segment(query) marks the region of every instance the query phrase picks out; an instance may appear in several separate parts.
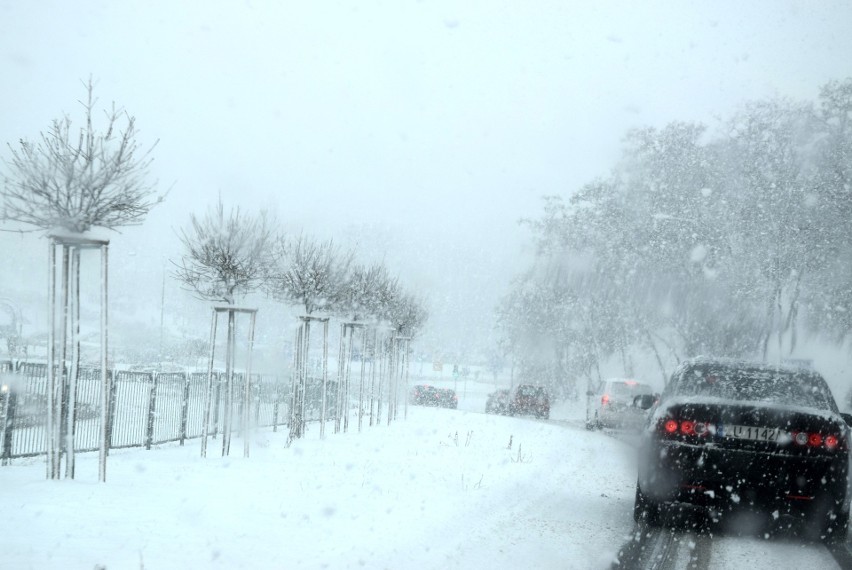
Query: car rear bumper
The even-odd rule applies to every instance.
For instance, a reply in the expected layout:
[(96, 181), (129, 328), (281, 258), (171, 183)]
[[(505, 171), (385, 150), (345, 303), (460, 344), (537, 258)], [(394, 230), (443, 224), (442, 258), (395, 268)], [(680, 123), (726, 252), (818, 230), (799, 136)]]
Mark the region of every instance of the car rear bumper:
[(527, 414), (534, 415), (548, 415), (550, 410), (549, 404), (545, 402), (515, 401), (508, 406), (510, 413), (514, 415), (523, 415)]
[(606, 427), (638, 429), (645, 424), (647, 417), (644, 412), (635, 408), (606, 406), (600, 409), (598, 423)]
[(704, 507), (721, 508), (736, 506), (750, 506), (783, 514), (806, 513), (815, 510), (838, 509), (843, 512), (848, 511), (848, 457), (845, 452), (832, 456), (810, 456), (725, 449), (671, 442), (659, 442), (648, 446), (643, 451), (639, 471), (639, 484), (643, 493), (660, 502), (682, 502)]

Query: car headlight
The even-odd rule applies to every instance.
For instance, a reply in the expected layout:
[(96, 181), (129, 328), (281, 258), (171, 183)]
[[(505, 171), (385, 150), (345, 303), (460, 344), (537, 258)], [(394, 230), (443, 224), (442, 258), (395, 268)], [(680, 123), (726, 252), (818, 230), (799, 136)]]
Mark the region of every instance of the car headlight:
[(4, 385), (0, 386), (0, 393), (7, 393), (9, 390), (9, 386), (6, 384), (2, 384)]

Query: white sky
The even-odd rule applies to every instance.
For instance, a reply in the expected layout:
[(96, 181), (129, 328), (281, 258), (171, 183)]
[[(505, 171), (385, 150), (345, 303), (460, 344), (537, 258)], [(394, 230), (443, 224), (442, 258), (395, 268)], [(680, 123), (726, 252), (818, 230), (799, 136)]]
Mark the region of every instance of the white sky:
[[(746, 99), (777, 95), (813, 99), (824, 82), (852, 75), (852, 4), (845, 2), (435, 2), (395, 1), (380, 2), (46, 1), (0, 1), (0, 141), (33, 138), (63, 111), (79, 117), (80, 80), (93, 74), (102, 103), (116, 101), (136, 116), (146, 143), (157, 139), (155, 173), (164, 188), (174, 184), (166, 203), (152, 212), (144, 226), (113, 238), (115, 259), (135, 251), (133, 262), (119, 267), (112, 291), (158, 302), (163, 262), (180, 254), (173, 229), (187, 224), (189, 211), (201, 212), (221, 194), (227, 205), (274, 210), (287, 229), (301, 228), (348, 243), (358, 240), (366, 257), (384, 258), (406, 284), (430, 297), (432, 315), (429, 345), (444, 350), (480, 340), (492, 324), (491, 310), (513, 273), (524, 265), (525, 231), (516, 224), (519, 217), (538, 215), (541, 195), (569, 192), (612, 167), (627, 127), (724, 116)], [(32, 249), (40, 271), (45, 246), (33, 238), (0, 236), (6, 262), (18, 268), (16, 251)], [(46, 283), (39, 273), (35, 287)]]

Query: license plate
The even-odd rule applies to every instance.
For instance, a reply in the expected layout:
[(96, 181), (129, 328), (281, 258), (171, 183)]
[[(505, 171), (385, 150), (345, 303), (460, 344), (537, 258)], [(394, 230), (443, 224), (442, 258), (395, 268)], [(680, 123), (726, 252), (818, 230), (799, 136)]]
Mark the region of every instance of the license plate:
[(775, 428), (771, 428), (737, 425), (727, 425), (724, 429), (724, 436), (730, 438), (766, 442), (777, 442), (782, 430)]

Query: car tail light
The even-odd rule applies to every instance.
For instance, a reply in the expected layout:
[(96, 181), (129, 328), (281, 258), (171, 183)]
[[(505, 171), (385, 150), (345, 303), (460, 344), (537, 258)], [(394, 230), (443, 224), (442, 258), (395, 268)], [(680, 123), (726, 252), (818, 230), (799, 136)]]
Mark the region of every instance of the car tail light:
[(663, 434), (670, 437), (675, 435), (679, 435), (691, 437), (703, 437), (711, 434), (711, 425), (707, 423), (691, 420), (681, 420), (670, 418), (661, 423), (661, 430)]
[(840, 447), (841, 441), (840, 436), (833, 434), (824, 435), (817, 432), (792, 432), (792, 441), (798, 446), (802, 447), (823, 448), (830, 451), (834, 451)]
[(610, 398), (608, 394), (604, 394), (601, 398), (601, 404), (605, 406), (606, 405), (609, 403)]

